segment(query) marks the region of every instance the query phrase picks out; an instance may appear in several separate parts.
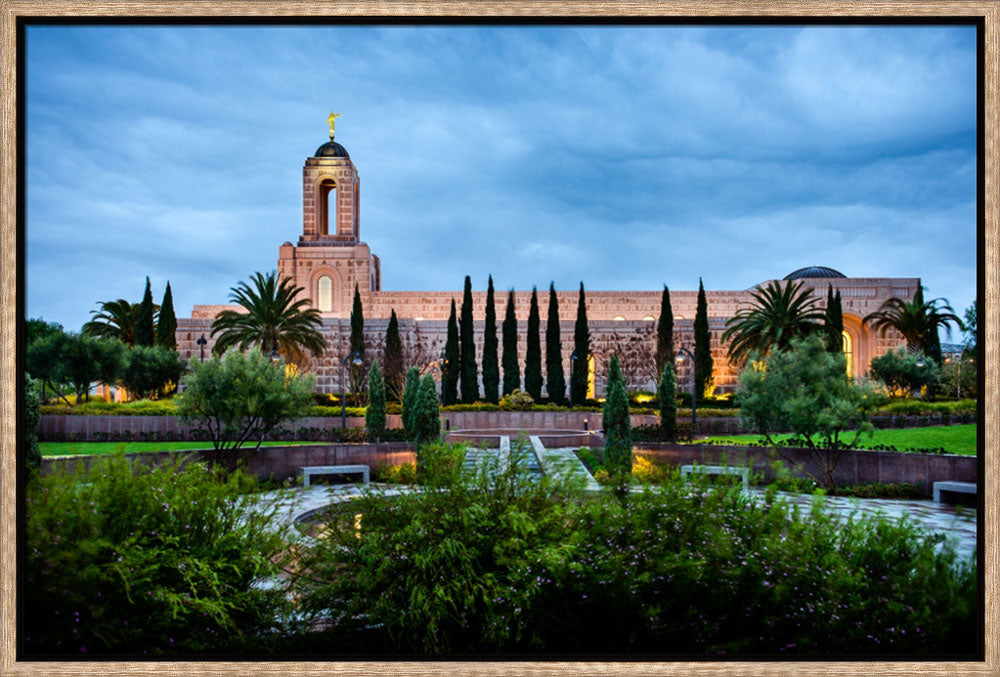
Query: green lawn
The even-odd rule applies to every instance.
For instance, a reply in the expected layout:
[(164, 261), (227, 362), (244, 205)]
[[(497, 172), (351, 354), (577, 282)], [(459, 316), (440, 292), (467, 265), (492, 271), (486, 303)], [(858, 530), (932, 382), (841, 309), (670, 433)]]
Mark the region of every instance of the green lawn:
[[(963, 424), (959, 425), (900, 429), (876, 430), (873, 437), (862, 436), (858, 447), (865, 448), (874, 445), (891, 445), (902, 451), (909, 447), (920, 448), (945, 448), (949, 453), (965, 455), (976, 455), (977, 441), (977, 424)], [(706, 441), (725, 443), (744, 444), (748, 442), (764, 441), (760, 435), (739, 435), (735, 436), (710, 436)], [(783, 440), (793, 438), (791, 434), (775, 435), (775, 439)]]
[[(39, 442), (39, 446), (42, 456), (79, 455), (96, 455), (111, 454), (121, 451), (130, 452), (147, 452), (183, 450), (212, 449), (212, 442), (139, 442)], [(261, 446), (289, 446), (294, 445), (317, 444), (316, 442), (300, 442), (264, 441)]]

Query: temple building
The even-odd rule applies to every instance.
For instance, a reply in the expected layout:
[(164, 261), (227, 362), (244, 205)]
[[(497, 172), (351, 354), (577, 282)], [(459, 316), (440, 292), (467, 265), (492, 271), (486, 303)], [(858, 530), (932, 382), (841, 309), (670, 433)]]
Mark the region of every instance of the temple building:
[[(438, 360), (444, 348), (451, 300), (461, 307), (462, 291), (384, 291), (381, 287), (381, 261), (361, 239), (360, 178), (347, 150), (333, 139), (334, 115), (330, 114), (330, 139), (305, 160), (302, 170), (302, 227), (297, 242), (286, 241), (278, 247), (277, 270), (279, 278), (290, 277), (321, 313), (327, 351), (308, 366), (316, 375), (319, 392), (340, 392), (339, 362), (349, 353), (350, 317), (355, 286), (359, 289), (365, 319), (366, 355), (380, 354), (391, 310), (396, 311), (407, 364), (437, 375)], [(615, 351), (620, 355), (630, 388), (654, 390), (657, 377), (653, 358), (662, 287), (641, 291), (585, 291), (591, 341), (591, 392), (601, 398), (607, 361)], [(891, 332), (883, 338), (860, 322), (890, 297), (912, 299), (920, 283), (919, 278), (848, 277), (830, 268), (811, 266), (785, 275), (782, 279), (799, 280), (825, 303), (828, 284), (841, 293), (844, 316), (844, 347), (851, 376), (865, 376), (873, 358), (902, 343), (901, 336)], [(706, 291), (716, 395), (734, 391), (737, 373), (727, 360), (727, 346), (720, 341), (727, 322), (740, 308), (751, 306), (753, 286), (745, 291)], [(227, 305), (194, 305), (191, 318), (178, 318), (177, 346), (184, 359), (200, 354), (199, 338), (206, 337), (205, 354), (212, 349), (211, 325), (218, 311), (240, 307)], [(674, 345), (692, 349), (697, 291), (670, 291), (674, 316)], [(557, 291), (564, 366), (568, 383), (578, 291)], [(523, 379), (530, 289), (514, 293), (519, 327), (519, 355)], [(486, 291), (473, 292), (479, 366), (481, 358)], [(543, 350), (549, 295), (545, 287), (538, 292)], [(501, 285), (495, 296), (498, 334), (506, 309), (507, 293)], [(688, 365), (678, 371), (678, 388), (689, 382)], [(485, 287), (488, 270), (473, 281)], [(456, 271), (456, 283), (465, 276)]]

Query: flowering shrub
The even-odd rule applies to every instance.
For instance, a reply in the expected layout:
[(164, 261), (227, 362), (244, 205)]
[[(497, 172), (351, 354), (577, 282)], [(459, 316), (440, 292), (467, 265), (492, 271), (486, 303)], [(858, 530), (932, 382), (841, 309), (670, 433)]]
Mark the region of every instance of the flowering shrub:
[(182, 469), (172, 464), (153, 469), (137, 463), (134, 472), (123, 455), (96, 462), (92, 470), (73, 475), (58, 471), (28, 485), (26, 501), (26, 565), (24, 569), (25, 648), (28, 655), (67, 654), (77, 656), (107, 653), (153, 654), (266, 649), (289, 605), (282, 591), (257, 589), (254, 584), (279, 571), (276, 562), (287, 550), (281, 534), (266, 529), (273, 507), (254, 513), (250, 504), (261, 499), (247, 494), (255, 485), (253, 478), (238, 472), (223, 476), (200, 463), (190, 463)]
[(908, 522), (869, 518), (842, 522), (822, 511), (820, 499), (804, 514), (771, 491), (756, 500), (735, 488), (667, 477), (659, 487), (616, 499), (611, 490), (588, 498), (568, 487), (531, 479), (515, 467), (495, 475), (454, 475), (421, 493), (392, 498), (370, 494), (348, 508), (363, 519), (331, 521), (328, 535), (303, 557), (312, 576), (301, 581), (302, 608), (314, 619), (327, 621), (329, 630), (308, 639), (309, 649), (321, 651), (445, 654), (508, 652), (848, 655), (970, 653), (975, 650), (976, 575), (974, 561), (958, 561), (953, 550)]

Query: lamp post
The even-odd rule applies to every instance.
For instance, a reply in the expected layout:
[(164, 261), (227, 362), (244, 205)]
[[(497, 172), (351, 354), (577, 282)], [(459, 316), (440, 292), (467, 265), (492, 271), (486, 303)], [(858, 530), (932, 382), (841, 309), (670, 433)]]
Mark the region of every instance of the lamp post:
[(444, 405), (444, 399), (445, 377), (446, 379), (445, 371), (449, 362), (446, 353), (443, 349), (440, 354), (438, 362), (440, 371), (440, 398), (442, 406)]
[(342, 407), (341, 416), (342, 430), (346, 429), (346, 400), (344, 370), (348, 362), (353, 366), (359, 366), (363, 363), (360, 354), (356, 351), (354, 351), (340, 361), (340, 367), (341, 401)]
[(204, 334), (203, 333), (199, 339), (196, 342), (200, 349), (200, 361), (204, 363), (204, 355), (205, 345), (207, 344), (207, 340)]
[(690, 359), (692, 364), (691, 371), (691, 384), (692, 406), (692, 424), (696, 426), (696, 390), (695, 369), (696, 359), (694, 353), (683, 347), (679, 347), (677, 355), (675, 359), (678, 364), (683, 363), (685, 358), (681, 353), (686, 354)]
[(578, 357), (575, 351), (571, 355), (571, 367), (570, 390), (570, 409), (572, 409), (574, 405), (574, 401), (573, 397), (574, 393), (574, 387), (573, 387), (575, 380), (574, 378), (575, 374), (575, 364), (578, 358)]

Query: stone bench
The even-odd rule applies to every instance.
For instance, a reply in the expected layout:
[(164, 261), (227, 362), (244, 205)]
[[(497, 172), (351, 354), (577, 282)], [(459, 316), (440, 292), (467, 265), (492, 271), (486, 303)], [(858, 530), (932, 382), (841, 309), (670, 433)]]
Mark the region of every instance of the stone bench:
[(303, 486), (310, 487), (310, 477), (314, 475), (347, 474), (353, 474), (360, 473), (363, 479), (363, 483), (368, 484), (370, 476), (370, 467), (367, 465), (335, 465), (333, 466), (322, 466), (302, 467), (303, 481)]
[(745, 468), (725, 466), (699, 465), (684, 465), (680, 467), (681, 478), (685, 478), (687, 475), (695, 473), (709, 475), (736, 475), (741, 476), (743, 488), (744, 490), (748, 489), (749, 469)]
[[(971, 497), (973, 503), (977, 495), (977, 484), (970, 482), (946, 481), (933, 482), (933, 499), (935, 503), (958, 503), (962, 498)], [(968, 503), (968, 500), (964, 500), (963, 503)]]

